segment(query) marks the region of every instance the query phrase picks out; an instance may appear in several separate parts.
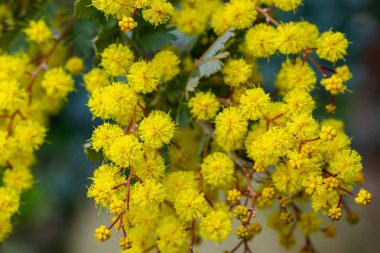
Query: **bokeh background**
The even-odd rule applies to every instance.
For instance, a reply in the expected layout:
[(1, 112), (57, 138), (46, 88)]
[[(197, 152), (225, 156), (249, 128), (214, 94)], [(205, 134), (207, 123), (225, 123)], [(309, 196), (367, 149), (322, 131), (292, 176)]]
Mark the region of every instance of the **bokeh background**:
[[(82, 80), (77, 79), (77, 92), (71, 94), (63, 111), (60, 115), (52, 119), (46, 143), (38, 154), (38, 163), (33, 170), (37, 181), (35, 187), (24, 195), (22, 201), (21, 213), (16, 219), (15, 230), (8, 241), (0, 245), (0, 253), (106, 253), (119, 252), (116, 241), (98, 245), (93, 238), (93, 229), (99, 225), (108, 222), (108, 216), (106, 212), (99, 213), (92, 200), (86, 197), (86, 187), (89, 183), (89, 178), (96, 166), (87, 159), (84, 153), (83, 144), (89, 139), (95, 123), (86, 106), (88, 97), (84, 89), (80, 84)], [(349, 136), (353, 136), (352, 145), (362, 155), (367, 178), (366, 187), (373, 193), (373, 203), (365, 208), (351, 205), (360, 215), (360, 223), (354, 226), (349, 225), (343, 220), (337, 224), (338, 230), (336, 239), (326, 239), (321, 236), (311, 236), (320, 253), (375, 253), (380, 252), (379, 230), (380, 226), (380, 203), (379, 199), (380, 189), (380, 109), (380, 0), (304, 0), (304, 6), (294, 15), (284, 15), (285, 19), (299, 20), (303, 18), (318, 25), (321, 31), (332, 28), (346, 33), (351, 43), (346, 61), (354, 73), (354, 77), (348, 88), (354, 92), (338, 96), (338, 117), (346, 120), (346, 130)], [(265, 227), (265, 214), (259, 216), (264, 225), (263, 232), (254, 239), (252, 246), (254, 253), (297, 252), (300, 247), (287, 251), (280, 249), (277, 234)], [(261, 69), (266, 82), (272, 82), (279, 60), (274, 59), (269, 66)], [(209, 249), (210, 244), (206, 243), (197, 248), (204, 252), (221, 252), (225, 248), (223, 244)], [(226, 241), (227, 249), (233, 246), (234, 240)]]

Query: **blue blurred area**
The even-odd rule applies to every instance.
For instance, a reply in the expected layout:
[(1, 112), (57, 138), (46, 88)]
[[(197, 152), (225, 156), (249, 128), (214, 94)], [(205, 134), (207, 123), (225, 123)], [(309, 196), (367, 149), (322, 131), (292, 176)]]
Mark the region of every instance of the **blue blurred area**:
[[(81, 84), (81, 80), (77, 79), (77, 91), (71, 94), (63, 111), (60, 115), (52, 118), (46, 143), (38, 154), (38, 163), (34, 169), (34, 174), (37, 181), (34, 189), (23, 196), (23, 203), (20, 214), (16, 219), (15, 230), (11, 237), (5, 244), (0, 246), (0, 252), (7, 253), (70, 253), (67, 248), (68, 238), (74, 217), (83, 210), (84, 203), (93, 202), (86, 198), (86, 186), (96, 165), (88, 161), (83, 150), (83, 145), (90, 137), (94, 123), (86, 105), (88, 96)], [(353, 136), (353, 147), (363, 155), (363, 161), (368, 178), (366, 187), (373, 193), (374, 199), (373, 204), (367, 207), (369, 217), (362, 217), (370, 221), (368, 227), (360, 227), (362, 235), (377, 233), (380, 226), (380, 219), (378, 211), (380, 207), (379, 199), (380, 187), (376, 181), (380, 179), (380, 130), (380, 54), (380, 0), (305, 0), (304, 5), (295, 15), (292, 13), (284, 15), (284, 20), (299, 20), (303, 18), (318, 25), (321, 32), (331, 29), (344, 32), (352, 43), (346, 61), (354, 73), (354, 79), (350, 82), (349, 87), (353, 94), (348, 93), (337, 98), (337, 103), (343, 107), (338, 107), (338, 116), (346, 119), (348, 135)], [(270, 67), (263, 67), (262, 72), (265, 80), (270, 84), (275, 77), (273, 70), (279, 68), (279, 59), (271, 61)], [(363, 248), (360, 252), (380, 252), (379, 242), (371, 241), (367, 249)]]

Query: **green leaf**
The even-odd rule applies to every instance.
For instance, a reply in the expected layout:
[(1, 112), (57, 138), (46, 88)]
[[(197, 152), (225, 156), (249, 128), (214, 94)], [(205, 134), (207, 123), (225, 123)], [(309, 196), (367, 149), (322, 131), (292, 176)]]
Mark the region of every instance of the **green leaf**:
[(85, 154), (90, 161), (95, 163), (97, 162), (101, 162), (105, 159), (102, 152), (98, 152), (93, 149), (91, 143), (85, 143), (83, 146)]
[(217, 72), (222, 68), (222, 64), (221, 59), (228, 57), (229, 53), (227, 52), (222, 52), (218, 54), (217, 53), (224, 48), (225, 44), (228, 40), (234, 36), (234, 32), (231, 28), (217, 38), (214, 43), (210, 46), (196, 63), (197, 65), (194, 70), (190, 75), (187, 81), (186, 86), (186, 96), (188, 96), (188, 92), (194, 92), (200, 81), (201, 77), (208, 77)]
[(107, 30), (105, 27), (102, 27), (97, 35), (92, 41), (96, 53), (99, 53), (103, 51), (109, 44), (123, 41), (123, 37), (124, 35), (121, 31), (118, 26), (115, 25)]
[(107, 20), (103, 13), (94, 7), (91, 0), (76, 0), (75, 4), (74, 5), (74, 14), (77, 19), (82, 20), (91, 20), (96, 22), (100, 24), (106, 22)]
[(191, 116), (190, 111), (186, 103), (182, 102), (180, 102), (177, 112), (176, 119), (176, 124), (177, 124), (179, 128), (183, 128), (190, 122)]
[(171, 44), (177, 38), (171, 31), (175, 30), (173, 27), (165, 26), (160, 26), (156, 28), (150, 25), (145, 25), (140, 29), (133, 33), (133, 40), (136, 47), (141, 51), (145, 53), (152, 53), (157, 51)]
[(99, 29), (99, 26), (94, 23), (94, 22), (86, 20), (78, 20), (74, 25), (72, 31), (70, 32), (69, 39), (72, 45), (73, 49), (75, 53), (76, 54), (83, 57), (84, 56), (88, 56), (94, 48), (93, 49), (93, 44), (92, 40), (96, 37)]

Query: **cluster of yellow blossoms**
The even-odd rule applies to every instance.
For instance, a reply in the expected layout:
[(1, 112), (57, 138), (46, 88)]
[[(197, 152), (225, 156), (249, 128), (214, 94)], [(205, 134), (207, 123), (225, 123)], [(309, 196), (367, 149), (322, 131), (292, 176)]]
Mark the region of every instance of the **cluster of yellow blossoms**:
[[(104, 154), (104, 162), (95, 172), (87, 196), (94, 199), (97, 205), (110, 211), (114, 216), (109, 226), (102, 225), (95, 230), (95, 237), (100, 243), (110, 238), (112, 228), (122, 234), (119, 245), (126, 252), (149, 252), (157, 248), (160, 252), (192, 252), (200, 239), (221, 242), (231, 235), (233, 221), (241, 223), (234, 232), (240, 242), (231, 252), (245, 246), (245, 252), (250, 252), (249, 243), (263, 228), (254, 218), (265, 208), (274, 207), (275, 212), (269, 216), (269, 226), (279, 232), (281, 244), (288, 249), (295, 244), (294, 232), (298, 227), (306, 237), (306, 244), (301, 252), (315, 252), (308, 235), (319, 231), (330, 237), (335, 236), (334, 226), (323, 227), (318, 211), (332, 220), (339, 220), (343, 214), (352, 224), (356, 219), (345, 203), (347, 195), (353, 196), (358, 205), (368, 205), (371, 201), (371, 194), (363, 188), (357, 194), (353, 192), (355, 185), (363, 183), (361, 156), (351, 148), (351, 139), (345, 134), (343, 121), (327, 116), (317, 120), (313, 114), (317, 104), (311, 93), (319, 82), (329, 94), (331, 101), (325, 108), (327, 113), (333, 115), (336, 110), (334, 97), (347, 91), (346, 83), (353, 77), (348, 67), (337, 62), (346, 56), (349, 43), (344, 34), (330, 30), (320, 33), (317, 26), (305, 21), (281, 23), (271, 15), (271, 10), (293, 11), (303, 4), (301, 0), (232, 0), (227, 2), (216, 0), (179, 0), (176, 10), (167, 2), (161, 0), (131, 1), (121, 7), (121, 1), (91, 1), (100, 10), (119, 19), (121, 31), (129, 32), (138, 25), (133, 18), (140, 8), (143, 18), (155, 26), (169, 22), (176, 26), (182, 34), (201, 36), (201, 43), (212, 44), (206, 53), (213, 50), (211, 31), (222, 37), (226, 31), (242, 31), (229, 45), (231, 57), (225, 61), (221, 71), (198, 85), (195, 92), (188, 97), (183, 89), (185, 83), (175, 76), (181, 72), (179, 56), (183, 56), (182, 72), (185, 76), (200, 65), (199, 61), (189, 62), (189, 55), (181, 55), (179, 48), (163, 49), (146, 60), (137, 57), (129, 45), (111, 44), (101, 54), (100, 64), (84, 76), (85, 85), (90, 95), (88, 105), (93, 115), (102, 119), (104, 123), (94, 129), (91, 140), (92, 148)], [(267, 93), (256, 64), (257, 58), (268, 58), (275, 55), (286, 55), (275, 82), (276, 92)], [(186, 97), (191, 118), (186, 127), (180, 126), (171, 104), (182, 106), (166, 97), (169, 87), (182, 81), (179, 99)], [(334, 63), (334, 69), (319, 64), (319, 59)], [(308, 201), (311, 205), (309, 209), (298, 206), (300, 202)]]
[(75, 58), (68, 59), (66, 66), (61, 53), (65, 52), (65, 48), (54, 35), (43, 20), (31, 20), (24, 32), (28, 39), (30, 51), (26, 53), (20, 52), (13, 54), (1, 53), (0, 58), (0, 168), (1, 173), (0, 194), (0, 242), (6, 239), (11, 232), (14, 215), (19, 211), (21, 194), (33, 186), (34, 180), (31, 169), (35, 162), (35, 152), (43, 144), (46, 134), (49, 115), (56, 114), (61, 108), (69, 92), (74, 91), (74, 81), (70, 73), (79, 73), (84, 69), (82, 60)]

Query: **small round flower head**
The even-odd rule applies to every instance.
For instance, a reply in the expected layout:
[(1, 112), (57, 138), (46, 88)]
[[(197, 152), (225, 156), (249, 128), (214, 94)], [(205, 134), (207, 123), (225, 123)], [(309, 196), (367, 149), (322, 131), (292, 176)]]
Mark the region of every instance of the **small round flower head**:
[(71, 93), (74, 89), (74, 81), (70, 74), (66, 73), (63, 68), (58, 67), (60, 68), (54, 68), (50, 69), (44, 74), (43, 79), (41, 83), (41, 85), (45, 90), (48, 96), (51, 96), (57, 98), (63, 98), (67, 96), (70, 91)]
[(229, 151), (241, 148), (243, 144), (244, 138), (247, 131), (248, 123), (243, 117), (238, 109), (231, 107), (232, 108), (227, 108), (217, 115), (215, 120), (216, 124), (215, 129), (216, 141), (219, 146), (224, 148), (225, 150)]
[(347, 88), (343, 83), (343, 79), (336, 75), (332, 75), (331, 77), (322, 79), (321, 82), (321, 83), (325, 88), (328, 91), (333, 95), (336, 95), (344, 92)]
[(219, 242), (225, 240), (231, 233), (231, 229), (232, 225), (231, 216), (230, 214), (220, 210), (216, 210), (216, 211), (209, 212), (206, 217), (203, 218), (200, 223), (200, 232), (201, 236), (207, 240), (212, 240), (215, 242)]
[(151, 64), (152, 62), (153, 67), (159, 74), (164, 81), (167, 82), (173, 79), (180, 71), (179, 67), (180, 61), (177, 55), (171, 51), (167, 50), (162, 50), (153, 57)]
[(331, 191), (339, 187), (339, 180), (334, 177), (327, 177), (329, 178), (324, 178), (323, 181), (323, 186), (329, 191)]
[(25, 32), (29, 40), (34, 42), (37, 43), (42, 43), (47, 42), (54, 37), (52, 33), (43, 20), (39, 20), (37, 21), (31, 21), (30, 20), (29, 25), (25, 30)]
[(213, 14), (211, 18), (211, 25), (215, 33), (219, 35), (227, 31), (230, 27), (229, 23), (228, 22), (228, 18), (226, 15), (226, 13), (225, 8), (218, 8)]
[[(89, 108), (91, 112), (95, 117), (99, 117), (103, 119), (113, 119), (118, 120), (121, 115), (133, 115), (133, 112), (136, 107), (137, 103), (137, 96), (135, 92), (128, 87), (128, 85), (120, 82), (117, 82), (110, 85), (96, 90), (92, 93), (88, 103)], [(124, 121), (119, 123), (125, 123)]]
[(312, 24), (307, 21), (300, 21), (298, 23), (303, 32), (304, 32), (306, 41), (305, 48), (314, 48), (316, 47), (316, 43), (319, 36), (319, 31), (318, 27), (314, 24)]
[(302, 6), (302, 0), (273, 0), (275, 6), (280, 9), (284, 11), (293, 11), (299, 7), (301, 4)]
[(227, 200), (233, 203), (238, 203), (240, 201), (241, 193), (239, 190), (235, 189), (231, 190), (229, 190), (227, 194)]
[(107, 15), (111, 15), (118, 19), (121, 19), (122, 17), (130, 15), (130, 14), (133, 10), (133, 2), (135, 1), (115, 0), (92, 0), (92, 5), (99, 10), (103, 12)]
[(150, 1), (149, 7), (143, 10), (142, 15), (143, 13), (143, 18), (153, 25), (156, 26), (167, 23), (170, 18), (173, 14), (174, 12), (174, 8), (171, 3), (166, 1), (167, 0), (156, 0), (151, 2)]
[(1, 186), (0, 189), (0, 204), (1, 218), (9, 218), (15, 213), (19, 210), (20, 202), (20, 194), (13, 189), (5, 186)]
[(315, 107), (315, 101), (314, 101), (312, 96), (307, 92), (302, 90), (296, 89), (294, 89), (285, 95), (284, 100), (287, 104), (288, 109), (288, 113), (293, 114), (300, 114), (302, 113), (311, 114)]
[(331, 225), (327, 225), (326, 227), (322, 229), (322, 231), (327, 238), (334, 238), (336, 234), (336, 230), (337, 230), (335, 226)]
[(69, 58), (66, 63), (65, 65), (65, 69), (70, 72), (70, 73), (74, 75), (77, 74), (81, 73), (84, 69), (84, 63), (82, 59), (76, 56), (72, 56), (74, 57)]
[(362, 158), (358, 152), (354, 150), (346, 149), (347, 150), (342, 150), (338, 152), (335, 152), (330, 162), (330, 166), (329, 171), (330, 173), (337, 174), (337, 178), (344, 180), (347, 179), (354, 178), (363, 168), (362, 161), (361, 163)]
[(228, 85), (232, 87), (238, 87), (243, 84), (247, 83), (248, 80), (252, 73), (252, 65), (248, 64), (244, 59), (229, 59), (225, 65), (224, 66), (222, 70), (224, 82)]
[(347, 55), (347, 50), (349, 43), (344, 34), (340, 32), (326, 31), (328, 32), (325, 32), (318, 38), (317, 43), (317, 48), (316, 52), (318, 56), (322, 59), (327, 60), (331, 62), (335, 62), (339, 60), (344, 58), (345, 55)]
[(21, 192), (27, 190), (31, 188), (34, 182), (33, 176), (31, 172), (27, 167), (20, 166), (5, 170), (3, 176), (3, 180), (4, 186), (9, 187), (18, 192)]
[(236, 236), (240, 239), (246, 239), (249, 235), (249, 233), (248, 228), (242, 225), (238, 227), (235, 232)]
[(139, 128), (139, 135), (146, 145), (152, 148), (159, 149), (165, 144), (169, 144), (173, 137), (175, 128), (175, 124), (174, 123), (169, 115), (161, 111), (154, 111), (149, 114), (149, 116), (141, 121)]
[(40, 147), (44, 140), (46, 135), (47, 129), (39, 123), (37, 121), (29, 120), (25, 120), (19, 124), (15, 127), (14, 136), (18, 139), (20, 143), (26, 144), (34, 150), (38, 149)]
[(351, 211), (349, 212), (348, 213), (346, 217), (346, 220), (348, 223), (353, 225), (358, 223), (359, 219), (359, 215), (356, 213)]
[(277, 34), (277, 30), (272, 26), (264, 24), (258, 24), (248, 30), (246, 34), (245, 39), (246, 46), (248, 53), (255, 57), (268, 57), (272, 55), (276, 52), (277, 48), (275, 41)]
[(288, 22), (290, 23), (286, 23), (280, 24), (277, 28), (278, 34), (276, 38), (276, 45), (280, 53), (286, 55), (299, 53), (301, 50), (305, 48), (307, 41), (303, 32), (299, 24), (294, 22)]
[(194, 117), (198, 120), (209, 120), (214, 118), (220, 107), (220, 104), (216, 97), (212, 92), (209, 91), (205, 93), (203, 92), (199, 92), (195, 93), (195, 96), (189, 100), (189, 105), (188, 103), (192, 116)]
[(257, 12), (255, 8), (255, 2), (251, 0), (231, 0), (230, 2), (226, 4), (224, 12), (224, 14), (227, 19), (227, 23), (232, 27), (236, 29), (244, 29), (250, 27), (255, 20), (257, 15)]
[(163, 202), (165, 195), (163, 188), (161, 184), (152, 179), (145, 179), (143, 183), (136, 183), (133, 188), (132, 203), (136, 205), (140, 208), (147, 208), (150, 210), (158, 210), (158, 206)]
[(151, 63), (149, 63), (143, 60), (139, 60), (141, 61), (134, 63), (131, 67), (127, 76), (128, 82), (131, 88), (136, 92), (146, 94), (155, 91), (160, 81), (160, 75)]
[(207, 21), (207, 16), (203, 15), (200, 15), (200, 11), (198, 10), (193, 9), (189, 8), (187, 8), (180, 11), (178, 11), (176, 17), (176, 22), (178, 29), (182, 32), (187, 35), (198, 35), (203, 33), (206, 27)]
[(90, 93), (94, 92), (96, 89), (107, 86), (110, 84), (108, 75), (106, 73), (104, 70), (97, 68), (93, 68), (92, 70), (84, 75), (83, 74), (83, 78), (86, 90)]
[(134, 59), (134, 55), (128, 46), (123, 45), (114, 43), (108, 46), (101, 54), (101, 61), (100, 65), (104, 68), (107, 74), (111, 76), (119, 76), (125, 74), (132, 63)]
[(197, 189), (187, 189), (178, 194), (175, 200), (174, 206), (177, 214), (181, 221), (190, 221), (197, 217), (202, 217), (206, 213), (208, 209), (208, 205), (204, 197), (204, 193), (199, 193)]
[(323, 183), (323, 180), (321, 176), (318, 176), (310, 175), (307, 179), (303, 180), (302, 184), (305, 188), (305, 192), (308, 194), (312, 195), (315, 192), (319, 190)]
[(293, 220), (294, 218), (292, 213), (288, 211), (283, 211), (285, 212), (281, 212), (280, 215), (280, 220), (281, 220), (286, 224), (290, 224)]
[(296, 239), (294, 235), (293, 234), (289, 235), (287, 234), (285, 234), (280, 236), (280, 242), (281, 246), (282, 246), (286, 249), (288, 250), (292, 248), (293, 248), (296, 243)]
[(234, 165), (232, 161), (226, 154), (219, 152), (215, 152), (215, 153), (208, 155), (203, 161), (201, 165), (201, 172), (204, 178), (206, 183), (214, 187), (226, 185), (233, 180)]
[(162, 221), (160, 226), (157, 228), (156, 232), (159, 239), (157, 242), (157, 246), (160, 252), (166, 252), (170, 253), (179, 252), (183, 252), (185, 246), (186, 248), (186, 231), (182, 226), (179, 220), (173, 216), (166, 216)]
[(122, 237), (121, 239), (120, 237), (119, 243), (119, 247), (123, 250), (127, 250), (132, 248), (133, 242), (129, 237)]
[(115, 197), (110, 204), (109, 207), (110, 212), (116, 215), (118, 215), (124, 212), (126, 208), (126, 205), (124, 201), (119, 199)]
[(99, 151), (102, 148), (106, 155), (109, 151), (110, 147), (116, 139), (122, 137), (124, 134), (124, 130), (118, 126), (113, 124), (108, 123), (104, 123), (96, 128), (93, 132), (91, 140), (92, 147), (95, 151)]
[(281, 92), (286, 93), (290, 90), (296, 89), (299, 90), (303, 90), (307, 92), (313, 90), (317, 81), (316, 75), (313, 69), (306, 63), (302, 63), (302, 61), (298, 61), (294, 65), (289, 59), (283, 63), (282, 63), (280, 71), (278, 74), (275, 84), (280, 90)]
[(247, 207), (242, 205), (238, 205), (234, 210), (234, 216), (243, 223), (247, 222), (249, 218), (250, 212)]
[(370, 193), (366, 190), (362, 188), (359, 192), (356, 198), (355, 197), (355, 202), (360, 205), (363, 206), (370, 204), (372, 201), (372, 197), (371, 193)]
[(131, 135), (125, 135), (115, 139), (110, 148), (109, 154), (109, 158), (118, 165), (124, 168), (128, 167), (131, 163), (135, 163), (142, 159), (142, 145), (135, 136)]
[(342, 211), (341, 208), (337, 207), (333, 207), (328, 210), (328, 216), (331, 220), (335, 221), (340, 219), (342, 215)]
[(107, 229), (105, 225), (102, 225), (96, 229), (95, 230), (94, 236), (97, 241), (99, 242), (103, 242), (108, 240), (111, 236), (111, 231), (108, 229)]
[(131, 17), (123, 17), (122, 20), (119, 21), (119, 26), (122, 32), (128, 32), (132, 31), (136, 26), (137, 28), (137, 22)]
[(0, 81), (0, 110), (3, 110), (12, 112), (23, 106), (26, 103), (28, 96), (25, 90), (25, 89), (22, 88), (20, 83), (15, 80), (6, 80), (4, 81)]
[(252, 89), (249, 89), (244, 92), (240, 99), (240, 109), (244, 117), (249, 120), (257, 120), (263, 118), (270, 108), (270, 103), (271, 103), (269, 95), (261, 88), (256, 88)]
[(343, 82), (347, 82), (348, 81), (352, 78), (352, 74), (349, 69), (347, 65), (342, 66), (338, 67), (334, 70), (336, 71), (335, 75), (340, 77), (343, 81)]
[(332, 104), (327, 104), (325, 107), (326, 112), (329, 114), (334, 115), (336, 112), (336, 105)]
[(269, 199), (273, 199), (275, 195), (275, 189), (271, 187), (267, 187), (263, 189), (262, 193), (261, 193), (263, 198)]
[(334, 139), (337, 135), (337, 131), (331, 126), (329, 125), (325, 125), (321, 127), (320, 136), (321, 139), (326, 141), (330, 141)]
[(311, 212), (307, 212), (309, 213), (302, 213), (298, 222), (303, 234), (307, 235), (317, 231), (321, 228), (320, 227), (322, 220), (318, 217), (317, 213)]

